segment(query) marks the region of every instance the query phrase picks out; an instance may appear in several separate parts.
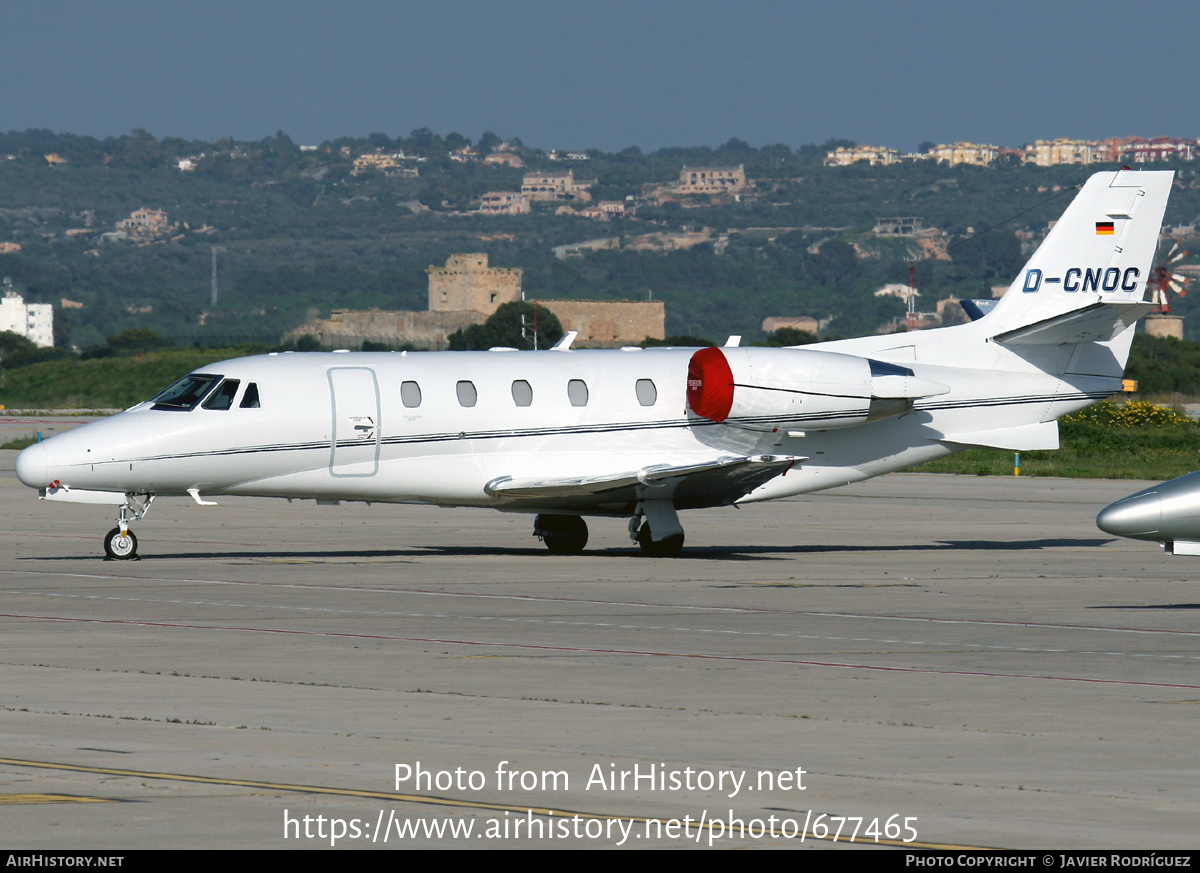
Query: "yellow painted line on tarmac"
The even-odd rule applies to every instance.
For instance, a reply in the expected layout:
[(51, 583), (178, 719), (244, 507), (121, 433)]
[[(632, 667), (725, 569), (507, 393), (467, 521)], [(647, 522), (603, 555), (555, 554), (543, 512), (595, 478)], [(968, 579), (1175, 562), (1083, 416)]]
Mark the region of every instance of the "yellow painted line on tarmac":
[(0, 794), (0, 805), (18, 805), (64, 803), (98, 803), (115, 802), (107, 798), (50, 794)]
[[(165, 780), (198, 784), (240, 787), (321, 795), (363, 798), (403, 803), (560, 817), (569, 816), (598, 820), (618, 819), (642, 824), (656, 822), (664, 826), (680, 819), (583, 812), (558, 808), (544, 808), (420, 795), (250, 780), (150, 771), (142, 771), (20, 759), (0, 758), (0, 765), (5, 765), (123, 777)], [(860, 840), (855, 844), (911, 848), (964, 851), (976, 851), (996, 848), (922, 842), (881, 839), (877, 841)], [(692, 819), (697, 828), (712, 832), (719, 824), (723, 829), (717, 839), (728, 839), (725, 819), (720, 819), (702, 824)], [(829, 837), (821, 838), (810, 832), (805, 835), (806, 839), (839, 842)], [(743, 825), (737, 835), (744, 836), (750, 831)]]
[(503, 655), (492, 654), (488, 655), (473, 655), (457, 656), (453, 659), (467, 660), (490, 659), (497, 659), (514, 657), (509, 655)]

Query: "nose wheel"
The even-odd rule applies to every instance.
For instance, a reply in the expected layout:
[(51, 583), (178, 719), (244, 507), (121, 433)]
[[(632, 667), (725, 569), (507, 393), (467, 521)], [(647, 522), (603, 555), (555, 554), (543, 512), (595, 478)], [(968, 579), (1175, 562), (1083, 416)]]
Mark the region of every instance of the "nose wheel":
[(104, 542), (104, 548), (107, 560), (137, 560), (137, 540), (135, 535), (127, 529), (123, 531), (119, 526), (111, 530), (106, 536)]
[[(154, 500), (154, 495), (150, 494), (136, 495), (126, 493), (124, 502), (119, 506), (118, 519), (118, 526), (107, 533), (104, 539), (105, 560), (140, 560), (137, 556), (137, 538), (129, 528), (130, 521), (140, 521), (147, 513)], [(131, 509), (133, 517), (130, 519)]]

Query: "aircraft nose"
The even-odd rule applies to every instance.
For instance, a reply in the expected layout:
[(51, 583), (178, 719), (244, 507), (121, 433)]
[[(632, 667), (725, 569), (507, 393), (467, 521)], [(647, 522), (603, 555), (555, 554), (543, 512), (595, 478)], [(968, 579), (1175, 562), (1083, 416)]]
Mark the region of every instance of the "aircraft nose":
[(1158, 533), (1162, 527), (1162, 510), (1161, 498), (1157, 490), (1136, 494), (1113, 503), (1100, 512), (1097, 518), (1097, 526), (1107, 533), (1127, 537), (1147, 537)]
[(44, 442), (38, 442), (21, 451), (18, 455), (15, 464), (15, 470), (20, 481), (27, 486), (35, 488), (41, 488), (48, 485), (49, 467), (48, 451)]

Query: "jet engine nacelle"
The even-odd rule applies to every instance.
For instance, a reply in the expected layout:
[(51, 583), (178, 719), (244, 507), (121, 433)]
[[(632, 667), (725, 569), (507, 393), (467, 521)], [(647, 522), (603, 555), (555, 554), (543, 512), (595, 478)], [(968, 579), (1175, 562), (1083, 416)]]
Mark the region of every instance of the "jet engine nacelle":
[(909, 411), (915, 399), (950, 392), (948, 386), (918, 378), (906, 367), (841, 353), (791, 348), (711, 348), (696, 351), (689, 363), (686, 397), (690, 411), (709, 420), (738, 426), (801, 429), (828, 429), (850, 427)]

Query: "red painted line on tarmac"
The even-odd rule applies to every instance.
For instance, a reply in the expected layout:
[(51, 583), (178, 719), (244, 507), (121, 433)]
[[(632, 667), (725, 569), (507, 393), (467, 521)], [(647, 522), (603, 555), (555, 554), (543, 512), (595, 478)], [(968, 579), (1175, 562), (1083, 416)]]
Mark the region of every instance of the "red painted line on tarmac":
[(1029, 679), (1142, 687), (1200, 689), (1200, 685), (1189, 684), (1031, 674), (946, 670), (905, 667), (895, 667), (857, 663), (675, 652), (562, 646), (525, 643), (509, 643), (456, 639), (405, 637), (389, 635), (242, 626), (213, 626), (181, 623), (14, 614), (0, 614), (0, 618), (8, 618), (25, 620), (212, 631), (224, 631), (374, 640), (480, 647), (491, 647), (592, 654), (622, 655), (791, 665), (901, 673), (1008, 679)]
[(1113, 626), (1054, 623), (1045, 623), (992, 619), (960, 619), (880, 614), (864, 614), (829, 612), (800, 612), (795, 614), (817, 617), (871, 618), (880, 620), (933, 623), (1019, 627), (1035, 629), (1096, 631), (1120, 633), (1155, 634), (1166, 634), (1200, 636), (1200, 631)]

